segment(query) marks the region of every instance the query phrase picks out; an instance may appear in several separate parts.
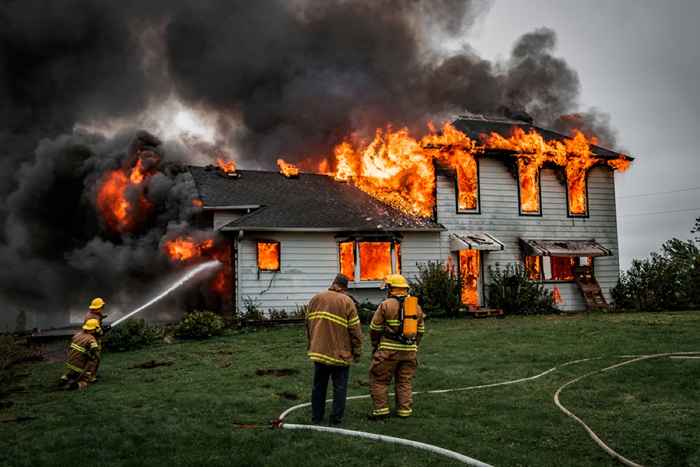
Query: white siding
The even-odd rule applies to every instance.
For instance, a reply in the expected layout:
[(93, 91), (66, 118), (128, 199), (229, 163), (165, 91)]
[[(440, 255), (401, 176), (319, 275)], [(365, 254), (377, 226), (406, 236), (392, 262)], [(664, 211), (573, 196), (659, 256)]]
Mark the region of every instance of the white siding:
[[(484, 252), (484, 282), (488, 282), (488, 267), (521, 261), (522, 255), (518, 241), (519, 237), (541, 239), (594, 239), (614, 253), (611, 257), (595, 258), (594, 263), (595, 273), (607, 300), (610, 300), (609, 289), (615, 285), (618, 275), (618, 250), (613, 171), (609, 169), (598, 167), (591, 170), (588, 176), (589, 218), (571, 218), (567, 216), (566, 194), (564, 185), (557, 179), (554, 170), (546, 169), (541, 171), (542, 217), (520, 216), (518, 206), (517, 181), (501, 161), (485, 158), (480, 160), (480, 180), (481, 214), (457, 214), (453, 179), (443, 176), (438, 177), (437, 198), (438, 221), (451, 231), (465, 230), (489, 232), (505, 244), (504, 251)], [(560, 307), (567, 310), (585, 309), (583, 299), (576, 285), (571, 283), (545, 284), (549, 288), (558, 286), (564, 302)], [(441, 235), (443, 252), (447, 250), (449, 231)]]

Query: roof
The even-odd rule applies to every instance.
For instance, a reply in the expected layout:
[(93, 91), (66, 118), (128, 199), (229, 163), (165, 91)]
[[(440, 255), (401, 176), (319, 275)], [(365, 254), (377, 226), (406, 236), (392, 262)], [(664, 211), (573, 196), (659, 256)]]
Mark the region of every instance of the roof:
[(612, 254), (610, 250), (601, 245), (594, 240), (545, 240), (525, 239), (521, 238), (520, 241), (526, 253), (532, 256), (590, 256), (594, 257), (603, 256), (609, 256)]
[(457, 232), (450, 234), (450, 251), (459, 251), (465, 249), (469, 249), (491, 251), (497, 251), (504, 250), (504, 244), (494, 236), (486, 232)]
[[(527, 122), (498, 117), (489, 117), (477, 115), (469, 115), (467, 116), (461, 116), (453, 122), (454, 127), (464, 133), (471, 138), (478, 140), (481, 134), (487, 134), (494, 132), (506, 137), (510, 136), (513, 128), (518, 127), (526, 131), (534, 130), (541, 134), (545, 141), (556, 140), (560, 140), (570, 137), (548, 129), (542, 128)], [(619, 157), (620, 153), (595, 145), (591, 145), (592, 152), (597, 156), (607, 159), (615, 159)]]
[(217, 209), (253, 208), (253, 211), (223, 226), (221, 230), (265, 230), (340, 231), (364, 232), (377, 231), (444, 231), (444, 226), (430, 219), (412, 216), (385, 204), (350, 184), (337, 181), (326, 175), (302, 173), (296, 178), (287, 178), (278, 172), (243, 170), (237, 171), (239, 177), (235, 178), (227, 176), (213, 166), (203, 167), (190, 166), (189, 170), (192, 175), (200, 198), (205, 209)]

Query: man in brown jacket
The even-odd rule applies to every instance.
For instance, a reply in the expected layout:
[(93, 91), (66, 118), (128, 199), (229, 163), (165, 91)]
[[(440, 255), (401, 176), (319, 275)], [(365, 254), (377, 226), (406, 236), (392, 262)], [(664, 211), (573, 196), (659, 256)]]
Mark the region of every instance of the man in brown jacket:
[(347, 294), (348, 278), (342, 274), (338, 274), (328, 290), (315, 295), (309, 303), (306, 318), (306, 326), (308, 341), (308, 355), (315, 365), (312, 393), (312, 422), (318, 424), (322, 422), (324, 416), (326, 395), (329, 377), (333, 380), (333, 404), (330, 423), (336, 425), (342, 423), (346, 399), (350, 365), (352, 361), (358, 362), (361, 354), (362, 336), (360, 322), (354, 302)]
[(396, 274), (387, 276), (388, 298), (382, 302), (373, 316), (370, 326), (370, 333), (373, 349), (372, 363), (370, 369), (370, 390), (373, 402), (373, 410), (369, 417), (372, 420), (388, 417), (390, 413), (388, 394), (388, 385), (395, 379), (396, 415), (402, 419), (412, 415), (412, 382), (417, 366), (417, 355), (418, 346), (425, 330), (423, 312), (413, 296), (415, 308), (409, 317), (407, 313), (404, 318), (414, 319), (414, 328), (407, 339), (402, 328), (401, 313), (408, 298), (409, 284), (403, 276)]
[[(87, 323), (91, 319), (97, 320), (99, 324), (99, 330), (94, 335), (100, 347), (102, 347), (102, 340), (105, 332), (109, 329), (109, 325), (104, 325), (103, 320), (107, 317), (104, 313), (105, 302), (102, 298), (98, 297), (92, 300), (89, 306), (89, 309), (84, 318), (84, 323)], [(89, 371), (91, 378), (90, 382), (93, 383), (97, 381), (97, 374), (101, 361), (101, 356), (98, 351), (97, 359), (91, 361)]]
[(88, 384), (94, 380), (93, 372), (95, 367), (95, 361), (99, 360), (100, 345), (94, 335), (100, 331), (99, 321), (95, 319), (90, 319), (82, 326), (82, 330), (74, 335), (69, 348), (68, 359), (66, 363), (67, 371), (61, 378), (61, 382), (66, 389), (72, 389), (76, 387), (80, 389), (86, 389)]

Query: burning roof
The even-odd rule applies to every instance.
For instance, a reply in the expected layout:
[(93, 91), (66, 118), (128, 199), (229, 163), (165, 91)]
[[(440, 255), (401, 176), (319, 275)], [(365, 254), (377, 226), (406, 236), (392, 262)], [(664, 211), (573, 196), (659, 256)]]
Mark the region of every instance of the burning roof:
[(205, 209), (233, 209), (237, 207), (259, 207), (250, 213), (224, 226), (222, 230), (282, 230), (286, 229), (340, 231), (433, 231), (444, 230), (443, 226), (430, 219), (413, 216), (385, 204), (350, 184), (341, 182), (325, 175), (302, 173), (296, 178), (283, 177), (277, 172), (239, 170), (239, 179), (232, 179), (221, 175), (220, 171), (213, 167), (191, 167), (189, 169)]

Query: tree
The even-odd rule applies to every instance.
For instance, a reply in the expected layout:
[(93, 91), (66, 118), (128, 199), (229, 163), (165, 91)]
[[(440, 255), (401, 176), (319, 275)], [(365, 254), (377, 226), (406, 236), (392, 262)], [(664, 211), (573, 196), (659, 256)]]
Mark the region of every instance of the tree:
[(696, 243), (700, 243), (700, 217), (699, 217), (695, 219), (695, 224), (691, 232), (692, 233), (698, 234), (695, 238)]

